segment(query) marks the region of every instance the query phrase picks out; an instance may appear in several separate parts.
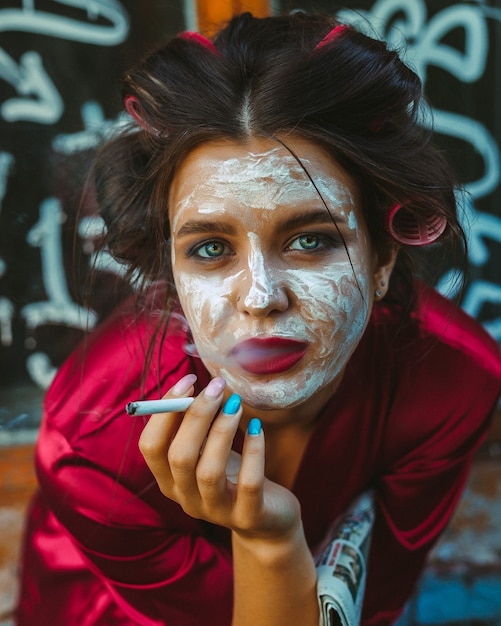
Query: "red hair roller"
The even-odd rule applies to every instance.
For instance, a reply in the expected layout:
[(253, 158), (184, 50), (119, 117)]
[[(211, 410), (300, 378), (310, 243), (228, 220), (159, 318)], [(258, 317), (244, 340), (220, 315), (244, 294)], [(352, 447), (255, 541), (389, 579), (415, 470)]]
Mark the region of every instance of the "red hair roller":
[(127, 95), (124, 99), (124, 105), (127, 112), (139, 126), (150, 134), (156, 137), (160, 137), (160, 131), (149, 124), (144, 120), (142, 108), (136, 96), (132, 95)]
[(316, 46), (314, 50), (316, 51), (332, 41), (334, 39), (344, 32), (349, 31), (349, 26), (339, 24), (332, 29)]
[(199, 33), (191, 31), (185, 31), (178, 34), (177, 37), (185, 40), (192, 41), (204, 47), (214, 54), (219, 56), (220, 54), (219, 50), (215, 46), (208, 38), (204, 36)]
[(425, 217), (421, 218), (407, 210), (400, 204), (395, 204), (389, 212), (387, 220), (387, 228), (389, 232), (396, 241), (402, 244), (412, 246), (421, 246), (430, 244), (436, 241), (443, 233), (447, 226), (447, 219), (443, 216), (435, 214), (431, 214)]

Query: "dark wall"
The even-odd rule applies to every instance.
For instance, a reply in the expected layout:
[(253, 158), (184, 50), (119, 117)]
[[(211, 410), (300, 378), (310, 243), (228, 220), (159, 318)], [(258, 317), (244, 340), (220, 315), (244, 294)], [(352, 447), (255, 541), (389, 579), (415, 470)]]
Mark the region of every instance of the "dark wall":
[(85, 327), (92, 324), (110, 305), (110, 285), (114, 284), (117, 268), (111, 265), (96, 272), (95, 290), (88, 294), (83, 287), (93, 258), (92, 241), (99, 232), (100, 222), (88, 217), (94, 202), (90, 193), (81, 195), (93, 149), (108, 131), (125, 119), (121, 114), (120, 81), (123, 70), (153, 45), (184, 29), (183, 2), (78, 0), (72, 6), (56, 1), (5, 0), (0, 6), (0, 430), (36, 424), (40, 413), (40, 398), (58, 366), (83, 335)]
[[(101, 257), (91, 293), (84, 287), (93, 256), (93, 242), (100, 232), (100, 222), (91, 216), (93, 201), (91, 190), (82, 194), (89, 162), (96, 145), (111, 128), (121, 122), (120, 79), (123, 69), (152, 45), (184, 28), (183, 2), (152, 0), (113, 2), (81, 0), (70, 7), (58, 1), (33, 2), (17, 0), (0, 5), (0, 430), (36, 425), (40, 411), (40, 397), (59, 364), (99, 316), (105, 314), (114, 297), (117, 267)], [(437, 139), (447, 150), (470, 195), (465, 203), (465, 221), (471, 221), (470, 250), (467, 287), (462, 303), (465, 309), (482, 321), (495, 337), (501, 341), (501, 242), (499, 141), (501, 137), (501, 120), (499, 115), (501, 58), (501, 3), (404, 0), (380, 0), (374, 3), (362, 0), (348, 4), (362, 12), (344, 11), (343, 16), (407, 49), (407, 58), (422, 76), (435, 116)], [(337, 5), (326, 0), (274, 3), (278, 10), (313, 9), (334, 12)], [(446, 290), (447, 275), (442, 276), (441, 288)]]

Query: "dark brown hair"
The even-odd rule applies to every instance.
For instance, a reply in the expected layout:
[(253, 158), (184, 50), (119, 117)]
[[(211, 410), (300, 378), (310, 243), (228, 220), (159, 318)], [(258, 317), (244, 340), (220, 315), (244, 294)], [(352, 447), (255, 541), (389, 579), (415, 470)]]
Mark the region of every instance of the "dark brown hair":
[[(112, 254), (127, 265), (130, 276), (140, 276), (146, 281), (171, 279), (169, 246), (168, 189), (177, 167), (190, 151), (202, 143), (221, 138), (244, 141), (252, 135), (279, 139), (286, 145), (290, 132), (320, 144), (357, 180), (362, 193), (365, 215), (375, 244), (381, 252), (392, 243), (385, 225), (389, 210), (397, 201), (417, 217), (432, 214), (445, 216), (449, 225), (436, 246), (454, 243), (464, 252), (464, 235), (456, 215), (454, 179), (442, 154), (431, 144), (431, 131), (422, 124), (423, 98), (420, 80), (385, 43), (368, 37), (350, 27), (342, 29), (323, 46), (316, 46), (337, 24), (332, 17), (302, 14), (256, 19), (247, 12), (231, 20), (214, 38), (214, 51), (192, 38), (177, 37), (151, 53), (124, 77), (123, 96), (134, 96), (144, 120), (144, 127), (131, 127), (109, 142), (100, 151), (95, 171), (99, 205), (108, 227), (107, 244)], [(406, 303), (411, 302), (414, 269), (411, 262), (414, 251), (402, 246), (387, 298)]]

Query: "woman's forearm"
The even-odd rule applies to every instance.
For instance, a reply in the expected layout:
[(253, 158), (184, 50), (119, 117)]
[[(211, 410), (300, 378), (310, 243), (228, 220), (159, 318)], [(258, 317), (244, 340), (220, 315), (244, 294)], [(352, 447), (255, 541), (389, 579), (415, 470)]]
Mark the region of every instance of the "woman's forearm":
[(259, 623), (268, 626), (319, 626), (319, 611), (316, 588), (316, 572), (314, 562), (305, 540), (301, 525), (291, 538), (284, 542), (256, 540), (233, 533), (234, 599), (233, 626), (254, 626)]

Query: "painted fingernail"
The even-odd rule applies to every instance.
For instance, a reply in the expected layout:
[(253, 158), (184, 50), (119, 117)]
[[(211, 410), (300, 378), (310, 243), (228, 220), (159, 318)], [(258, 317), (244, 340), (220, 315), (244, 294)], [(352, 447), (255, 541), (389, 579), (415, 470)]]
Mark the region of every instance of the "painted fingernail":
[(253, 418), (249, 421), (248, 426), (248, 434), (252, 436), (255, 436), (260, 434), (261, 430), (261, 423), (260, 419), (256, 418)]
[(240, 407), (241, 403), (240, 397), (236, 394), (231, 394), (228, 398), (223, 408), (223, 413), (229, 415), (235, 415), (238, 411)]
[(223, 391), (225, 387), (225, 382), (223, 378), (216, 377), (210, 381), (208, 385), (205, 390), (205, 396), (211, 399), (215, 399), (219, 397)]
[(197, 380), (197, 376), (194, 374), (188, 374), (179, 380), (172, 389), (172, 393), (180, 396), (186, 394), (191, 388)]

